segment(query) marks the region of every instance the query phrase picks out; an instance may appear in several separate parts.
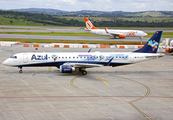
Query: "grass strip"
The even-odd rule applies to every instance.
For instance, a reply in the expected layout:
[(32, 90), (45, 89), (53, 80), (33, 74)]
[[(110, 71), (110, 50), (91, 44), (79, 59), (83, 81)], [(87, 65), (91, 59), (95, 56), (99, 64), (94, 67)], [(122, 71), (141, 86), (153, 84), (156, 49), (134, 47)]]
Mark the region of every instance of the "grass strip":
[(97, 37), (101, 35), (98, 35), (92, 34), (88, 32), (4, 32), (0, 31), (0, 34), (16, 34), (31, 35), (43, 35), (58, 36), (84, 36)]
[[(0, 38), (0, 41), (17, 41), (27, 43), (65, 43), (80, 44), (119, 44), (134, 45), (140, 45), (140, 39), (139, 42), (122, 41), (91, 41), (83, 40), (85, 41), (81, 40), (83, 41), (77, 40), (49, 40), (33, 39), (23, 39), (7, 38)], [(146, 42), (143, 42), (144, 45)]]
[[(31, 35), (43, 35), (58, 36), (79, 36), (94, 37), (113, 37), (111, 36), (104, 36), (92, 34), (88, 32), (4, 32), (0, 31), (0, 34), (16, 34)], [(162, 37), (163, 38), (173, 38), (173, 32), (163, 32)], [(150, 32), (146, 33), (149, 34), (143, 38), (149, 38), (156, 32)]]

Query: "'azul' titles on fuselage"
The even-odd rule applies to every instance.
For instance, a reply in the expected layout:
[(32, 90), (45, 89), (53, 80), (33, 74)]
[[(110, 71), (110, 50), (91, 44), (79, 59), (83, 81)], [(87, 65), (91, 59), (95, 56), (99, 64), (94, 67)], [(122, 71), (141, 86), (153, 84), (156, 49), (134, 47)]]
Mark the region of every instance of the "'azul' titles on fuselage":
[(47, 60), (48, 59), (48, 55), (47, 54), (43, 55), (37, 55), (33, 54), (31, 58), (31, 60)]

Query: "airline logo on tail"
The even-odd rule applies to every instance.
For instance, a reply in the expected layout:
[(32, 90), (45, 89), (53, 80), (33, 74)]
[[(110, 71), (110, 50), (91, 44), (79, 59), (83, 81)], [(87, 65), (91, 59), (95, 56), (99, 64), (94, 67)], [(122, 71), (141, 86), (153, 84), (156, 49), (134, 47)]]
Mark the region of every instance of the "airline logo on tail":
[(99, 29), (95, 27), (94, 26), (86, 16), (85, 19), (86, 27), (88, 30), (95, 29)]
[(149, 44), (152, 48), (152, 52), (153, 51), (156, 49), (157, 49), (158, 44), (159, 43), (154, 40), (153, 41), (151, 40), (149, 41), (148, 42), (148, 46)]

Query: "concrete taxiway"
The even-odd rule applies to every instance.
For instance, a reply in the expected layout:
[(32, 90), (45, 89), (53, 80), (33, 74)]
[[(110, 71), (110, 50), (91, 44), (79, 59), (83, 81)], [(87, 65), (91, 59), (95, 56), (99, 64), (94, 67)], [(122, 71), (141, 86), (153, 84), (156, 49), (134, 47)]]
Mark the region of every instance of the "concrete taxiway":
[[(55, 120), (59, 119), (62, 120), (132, 120), (169, 120), (173, 118), (173, 76), (173, 56), (169, 55), (165, 55), (165, 57), (140, 63), (125, 66), (113, 67), (104, 67), (87, 69), (88, 73), (86, 76), (82, 76), (78, 71), (71, 74), (59, 73), (58, 68), (40, 67), (23, 68), (23, 74), (18, 73), (18, 68), (0, 65), (0, 120), (18, 120), (16, 119), (24, 120), (48, 120), (46, 119)], [(21, 45), (15, 45), (11, 47), (0, 47), (0, 64), (7, 58), (15, 53), (31, 51), (36, 52), (34, 48), (25, 48)], [(75, 49), (63, 48), (39, 48), (38, 51), (51, 52), (72, 52), (79, 51), (79, 48)], [(91, 51), (133, 51), (133, 49), (94, 49)], [(88, 51), (88, 49), (81, 48), (80, 51)]]
[[(0, 38), (9, 38), (24, 39), (35, 39), (50, 40), (73, 40), (88, 41), (123, 41), (140, 42), (140, 38), (128, 37), (124, 38), (126, 39), (119, 38), (115, 39), (112, 37), (91, 37), (75, 36), (56, 36), (40, 35), (26, 35), (10, 34), (0, 34)], [(142, 38), (143, 43), (144, 42), (147, 42), (149, 38)], [(165, 39), (166, 38), (162, 38), (161, 41)], [(172, 40), (173, 38), (169, 38)]]
[[(140, 41), (140, 38), (138, 37), (127, 37), (124, 39), (120, 39), (118, 38), (114, 39), (114, 38), (110, 36), (102, 37), (104, 36), (97, 37), (73, 36), (60, 36), (42, 35), (29, 35), (11, 34), (0, 34), (0, 38), (8, 38), (25, 39), (36, 39), (53, 40), (81, 40), (92, 41), (129, 41), (136, 42)], [(0, 31), (3, 32), (78, 32), (86, 32), (84, 28), (74, 27), (46, 27), (28, 26), (16, 26), (4, 25), (0, 25)], [(164, 32), (173, 32), (173, 29), (142, 29), (142, 31), (147, 32), (163, 31)], [(148, 38), (142, 38), (142, 41), (146, 42), (147, 40), (148, 42)], [(169, 38), (172, 40), (173, 38)], [(141, 29), (136, 29), (139, 30)]]

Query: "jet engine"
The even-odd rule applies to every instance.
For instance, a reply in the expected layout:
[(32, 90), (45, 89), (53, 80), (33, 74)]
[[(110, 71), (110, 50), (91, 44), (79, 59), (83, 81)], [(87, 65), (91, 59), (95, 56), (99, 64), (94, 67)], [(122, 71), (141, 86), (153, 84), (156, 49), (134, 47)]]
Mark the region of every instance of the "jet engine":
[(60, 72), (63, 73), (71, 73), (76, 70), (75, 69), (75, 68), (71, 66), (67, 65), (61, 65), (60, 68)]
[(119, 35), (119, 38), (125, 38), (126, 36), (122, 34), (123, 35)]
[(173, 48), (170, 48), (168, 47), (164, 50), (168, 53), (172, 53), (173, 52)]

